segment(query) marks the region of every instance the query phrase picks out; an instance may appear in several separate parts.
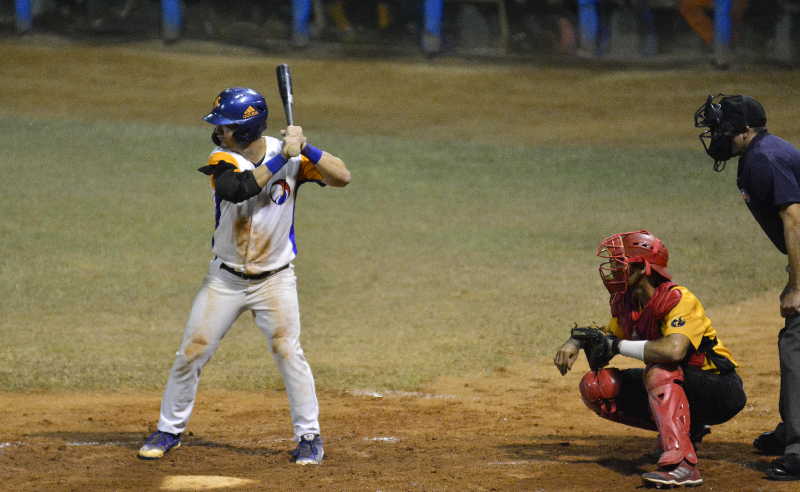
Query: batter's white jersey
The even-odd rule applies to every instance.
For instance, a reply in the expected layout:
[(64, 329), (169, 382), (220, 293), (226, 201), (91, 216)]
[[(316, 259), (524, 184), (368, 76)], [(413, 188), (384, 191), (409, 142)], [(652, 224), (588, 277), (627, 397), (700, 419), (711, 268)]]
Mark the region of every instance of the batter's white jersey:
[[(312, 180), (323, 186), (322, 177), (316, 167), (303, 155), (290, 159), (268, 182), (259, 194), (239, 203), (233, 203), (216, 197), (214, 177), (211, 178), (212, 196), (215, 207), (215, 228), (212, 245), (213, 253), (227, 265), (240, 272), (252, 275), (277, 269), (290, 263), (297, 254), (294, 225), (294, 212), (299, 185)], [(236, 165), (235, 173), (255, 169), (255, 165), (242, 155), (222, 147), (216, 147), (209, 156), (208, 165), (216, 165), (220, 160)], [(265, 136), (266, 144), (266, 154), (262, 162), (266, 162), (281, 152), (282, 142), (276, 138)]]

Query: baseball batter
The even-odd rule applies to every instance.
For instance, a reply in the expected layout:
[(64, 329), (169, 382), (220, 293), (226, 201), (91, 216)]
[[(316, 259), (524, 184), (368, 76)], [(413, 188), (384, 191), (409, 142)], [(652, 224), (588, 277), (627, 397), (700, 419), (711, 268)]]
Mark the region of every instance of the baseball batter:
[[(579, 388), (584, 403), (601, 417), (628, 425), (657, 431), (662, 452), (658, 461), (659, 470), (642, 474), (645, 485), (660, 487), (695, 486), (704, 482), (697, 467), (696, 445), (709, 430), (709, 426), (724, 423), (737, 414), (747, 402), (742, 383), (736, 372), (736, 362), (717, 335), (699, 300), (685, 287), (671, 282), (671, 275), (667, 269), (669, 254), (661, 240), (644, 230), (611, 235), (599, 244), (597, 255), (607, 260), (600, 267), (601, 277), (610, 294), (611, 320), (606, 330), (592, 327), (574, 328), (570, 337), (556, 353), (554, 363), (563, 376), (570, 370), (581, 348), (586, 352), (591, 369), (581, 380)], [(643, 361), (646, 368), (622, 370), (604, 367), (616, 353)]]
[(209, 175), (215, 222), (212, 244), (213, 257), (202, 285), (194, 300), (186, 327), (163, 396), (157, 430), (148, 437), (138, 453), (141, 459), (158, 459), (171, 449), (177, 448), (192, 412), (202, 368), (210, 360), (224, 336), (242, 312), (251, 311), (255, 323), (269, 341), (273, 357), (282, 376), (289, 400), (294, 436), (298, 444), (292, 455), (297, 464), (320, 464), (324, 455), (319, 422), (319, 410), (313, 376), (300, 345), (300, 324), (296, 279), (292, 262), (298, 253), (295, 238), (294, 215), (298, 187), (307, 182), (342, 188), (350, 182), (350, 173), (342, 160), (309, 144), (300, 126), (290, 126), (282, 130), (283, 140), (261, 135), (266, 129), (268, 110), (264, 97), (253, 89), (234, 87), (223, 90), (216, 98), (211, 111), (203, 120), (215, 126), (211, 137), (216, 146), (211, 152), (207, 164), (198, 170)]

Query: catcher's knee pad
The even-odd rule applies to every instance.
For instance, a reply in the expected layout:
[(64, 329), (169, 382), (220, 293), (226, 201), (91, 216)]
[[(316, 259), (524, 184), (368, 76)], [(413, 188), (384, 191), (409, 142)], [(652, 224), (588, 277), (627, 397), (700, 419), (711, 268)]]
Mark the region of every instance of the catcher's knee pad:
[(604, 368), (597, 371), (590, 371), (585, 374), (579, 384), (579, 388), (582, 399), (586, 406), (603, 418), (614, 420), (618, 420), (615, 416), (617, 409), (615, 398), (619, 395), (621, 388), (621, 375), (619, 370), (615, 368)]
[(660, 442), (663, 452), (659, 460), (659, 466), (665, 466), (679, 463), (684, 459), (693, 464), (697, 464), (697, 457), (690, 436), (690, 412), (688, 400), (682, 385), (684, 378), (682, 368), (673, 366), (654, 364), (648, 366), (644, 374), (644, 382), (648, 397), (651, 414), (659, 432)]

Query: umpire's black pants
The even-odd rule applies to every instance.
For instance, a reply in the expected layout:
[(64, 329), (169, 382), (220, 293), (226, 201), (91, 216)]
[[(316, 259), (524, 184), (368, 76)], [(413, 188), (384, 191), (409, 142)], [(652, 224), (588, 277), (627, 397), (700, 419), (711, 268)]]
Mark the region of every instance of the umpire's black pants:
[[(786, 444), (785, 454), (795, 453), (800, 455), (800, 315), (796, 315), (786, 319), (785, 326), (779, 333), (778, 342), (780, 365), (780, 396), (779, 409), (783, 424), (776, 430), (779, 436), (783, 438)], [(782, 430), (783, 436), (780, 435)]]

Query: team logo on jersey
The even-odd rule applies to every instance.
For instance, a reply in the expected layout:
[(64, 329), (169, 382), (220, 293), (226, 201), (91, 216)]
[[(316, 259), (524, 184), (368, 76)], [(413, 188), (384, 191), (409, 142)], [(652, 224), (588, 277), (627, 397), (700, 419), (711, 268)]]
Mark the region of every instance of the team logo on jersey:
[(270, 197), (273, 202), (278, 205), (281, 205), (287, 201), (291, 194), (291, 189), (289, 185), (286, 180), (281, 179), (273, 183), (270, 189)]
[(673, 319), (670, 323), (672, 327), (676, 328), (681, 327), (685, 325), (685, 320), (681, 317), (680, 317)]
[(250, 118), (258, 115), (258, 111), (253, 107), (252, 106), (248, 106), (245, 110), (242, 115), (244, 119)]

